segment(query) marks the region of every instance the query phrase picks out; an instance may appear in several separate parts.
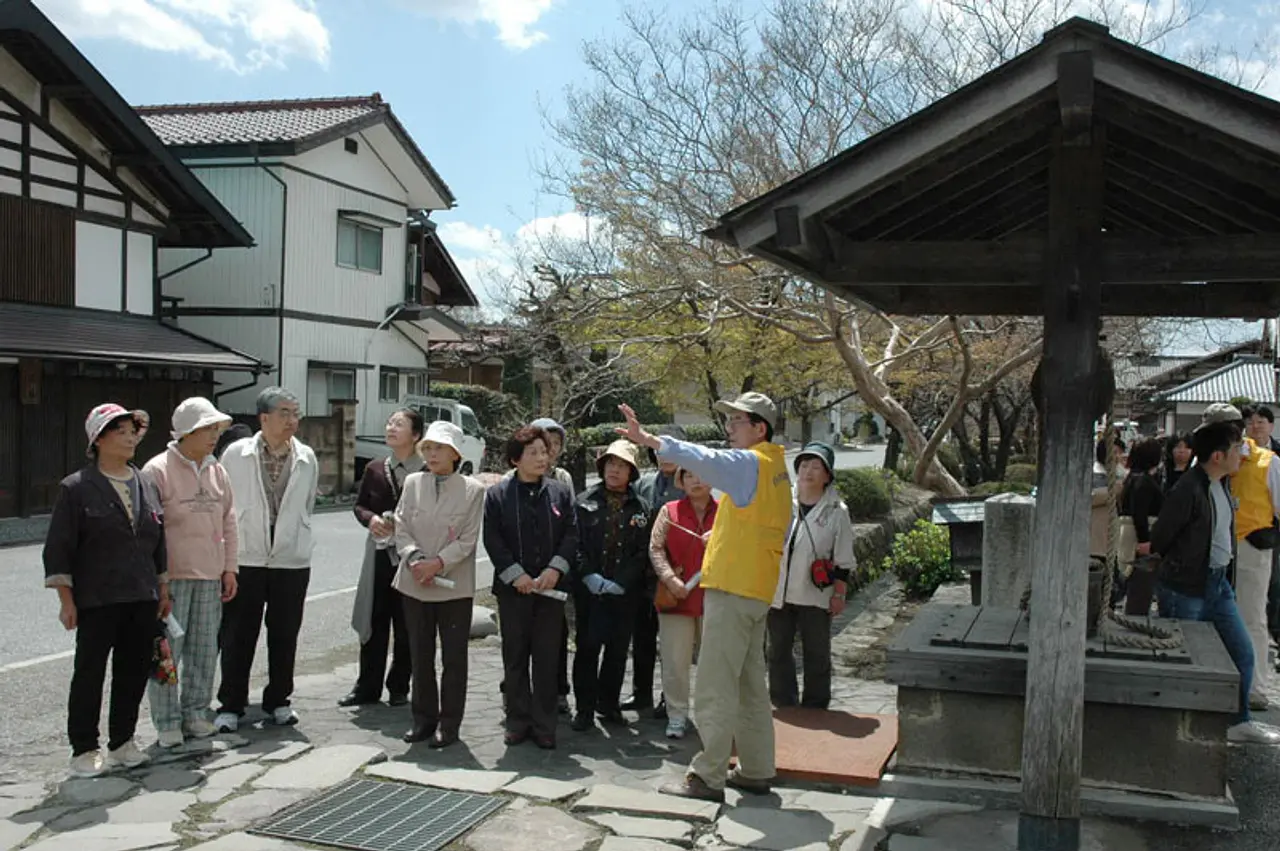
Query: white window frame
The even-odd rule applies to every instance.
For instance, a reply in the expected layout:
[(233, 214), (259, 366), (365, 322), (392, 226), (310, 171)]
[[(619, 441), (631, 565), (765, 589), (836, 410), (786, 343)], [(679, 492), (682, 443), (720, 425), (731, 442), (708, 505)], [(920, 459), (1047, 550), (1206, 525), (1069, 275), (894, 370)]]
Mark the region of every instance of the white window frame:
[(416, 371), (404, 373), (407, 379), (406, 386), (406, 395), (413, 396), (424, 396), (428, 395), (429, 383), (429, 379), (426, 371)]
[[(356, 399), (358, 391), (356, 371), (343, 369), (329, 369), (327, 377), (327, 389), (330, 400), (337, 399)], [(335, 391), (335, 379), (339, 376), (350, 376), (351, 394), (340, 394)]]

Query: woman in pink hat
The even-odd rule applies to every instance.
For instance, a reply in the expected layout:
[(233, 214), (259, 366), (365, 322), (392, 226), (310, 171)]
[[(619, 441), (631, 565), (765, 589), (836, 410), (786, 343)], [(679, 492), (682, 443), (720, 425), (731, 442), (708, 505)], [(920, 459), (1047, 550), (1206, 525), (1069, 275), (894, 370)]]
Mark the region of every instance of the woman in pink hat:
[(207, 398), (195, 397), (184, 400), (173, 412), (172, 441), (165, 452), (151, 459), (143, 469), (158, 488), (165, 514), (166, 542), (174, 618), (182, 634), (169, 633), (172, 655), (180, 667), (178, 683), (150, 682), (149, 691), (151, 714), (162, 748), (181, 746), (185, 737), (206, 738), (218, 732), (209, 717), (218, 657), (218, 637), (223, 604), (234, 598), (237, 590), (237, 527), (234, 501), (227, 473), (213, 454), (221, 434), (231, 422), (230, 416), (217, 410)]
[[(139, 710), (152, 667), (154, 639), (170, 608), (162, 503), (153, 483), (130, 463), (150, 421), (146, 413), (110, 403), (94, 407), (85, 423), (90, 463), (61, 482), (43, 552), (46, 587), (56, 588), (60, 599), (60, 621), (67, 630), (76, 630), (76, 648), (68, 711), (68, 735), (72, 748), (71, 773), (81, 777), (99, 776), (108, 768), (134, 768), (149, 761), (133, 741)], [(108, 655), (112, 665), (108, 750), (105, 758), (99, 747), (99, 721)]]

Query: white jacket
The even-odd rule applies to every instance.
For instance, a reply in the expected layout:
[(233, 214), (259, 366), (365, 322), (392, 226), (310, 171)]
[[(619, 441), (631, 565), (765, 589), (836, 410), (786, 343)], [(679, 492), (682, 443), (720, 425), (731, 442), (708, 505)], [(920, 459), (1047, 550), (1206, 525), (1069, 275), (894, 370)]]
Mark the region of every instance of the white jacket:
[(831, 559), (837, 568), (853, 572), (856, 568), (853, 527), (846, 507), (834, 486), (829, 486), (804, 519), (800, 518), (798, 501), (793, 501), (793, 517), (784, 543), (778, 584), (772, 606), (779, 609), (786, 604), (828, 608), (834, 585), (821, 590), (812, 583), (810, 568), (815, 559)]
[(233, 489), (239, 531), (238, 558), (239, 565), (279, 568), (305, 568), (310, 566), (312, 554), (312, 515), (318, 488), (318, 463), (311, 448), (292, 437), (292, 457), (289, 480), (281, 502), (273, 541), (270, 529), (270, 511), (262, 475), (259, 434), (230, 444), (221, 459)]

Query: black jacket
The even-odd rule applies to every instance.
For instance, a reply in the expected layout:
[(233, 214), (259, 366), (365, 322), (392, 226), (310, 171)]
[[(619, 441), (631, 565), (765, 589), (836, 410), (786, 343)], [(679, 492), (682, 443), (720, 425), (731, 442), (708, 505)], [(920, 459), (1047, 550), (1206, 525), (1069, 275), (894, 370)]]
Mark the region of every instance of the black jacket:
[[(1162, 556), (1159, 575), (1160, 581), (1172, 589), (1187, 596), (1203, 597), (1208, 573), (1213, 519), (1213, 510), (1209, 488), (1213, 485), (1202, 467), (1196, 466), (1187, 470), (1167, 496), (1151, 534), (1152, 550)], [(1234, 582), (1235, 546), (1234, 511), (1231, 520), (1232, 561), (1228, 569), (1229, 578)], [(1222, 487), (1230, 500), (1231, 496), (1228, 480), (1225, 476), (1216, 486)]]
[(167, 573), (167, 565), (162, 504), (156, 487), (147, 475), (135, 468), (141, 498), (135, 524), (130, 523), (124, 506), (114, 487), (93, 463), (61, 481), (43, 551), (46, 585), (64, 584), (63, 578), (70, 577), (74, 601), (78, 610), (122, 603), (159, 601), (159, 579)]
[(485, 496), (483, 542), (494, 571), (493, 593), (497, 595), (517, 593), (501, 575), (516, 564), (531, 578), (537, 578), (546, 567), (553, 567), (562, 574), (556, 589), (567, 590), (567, 576), (576, 558), (577, 536), (573, 498), (568, 488), (553, 479), (544, 477), (531, 496), (522, 491), (517, 476), (501, 480), (488, 488)]
[(1165, 498), (1160, 485), (1150, 473), (1144, 472), (1132, 473), (1126, 477), (1120, 498), (1119, 515), (1132, 518), (1138, 543), (1150, 542), (1150, 518), (1159, 516)]
[(650, 572), (648, 551), (651, 513), (649, 505), (640, 494), (635, 484), (629, 485), (622, 509), (614, 521), (620, 525), (621, 544), (613, 558), (606, 562), (604, 558), (604, 546), (609, 514), (604, 485), (598, 483), (584, 492), (577, 500), (578, 550), (574, 577), (581, 583), (582, 578), (591, 574), (599, 574), (621, 585), (629, 594), (643, 592), (646, 587), (646, 578)]

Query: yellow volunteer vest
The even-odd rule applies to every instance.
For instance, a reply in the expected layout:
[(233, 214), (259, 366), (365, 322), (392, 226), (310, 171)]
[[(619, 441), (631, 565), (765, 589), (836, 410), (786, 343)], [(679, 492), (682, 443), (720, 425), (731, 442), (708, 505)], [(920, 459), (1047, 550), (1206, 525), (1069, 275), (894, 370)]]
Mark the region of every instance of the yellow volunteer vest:
[(758, 458), (758, 476), (754, 497), (746, 507), (738, 507), (727, 495), (720, 503), (703, 563), (702, 587), (770, 603), (774, 599), (785, 537), (792, 515), (792, 498), (790, 480), (782, 447), (771, 443), (760, 443), (750, 449)]
[(1242, 540), (1252, 532), (1271, 526), (1274, 510), (1267, 479), (1269, 468), (1275, 455), (1269, 450), (1260, 448), (1250, 439), (1246, 438), (1250, 456), (1242, 459), (1239, 471), (1231, 477), (1231, 489), (1238, 502), (1235, 520), (1237, 539)]

